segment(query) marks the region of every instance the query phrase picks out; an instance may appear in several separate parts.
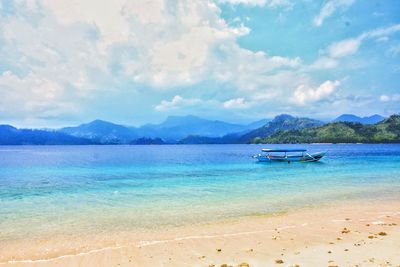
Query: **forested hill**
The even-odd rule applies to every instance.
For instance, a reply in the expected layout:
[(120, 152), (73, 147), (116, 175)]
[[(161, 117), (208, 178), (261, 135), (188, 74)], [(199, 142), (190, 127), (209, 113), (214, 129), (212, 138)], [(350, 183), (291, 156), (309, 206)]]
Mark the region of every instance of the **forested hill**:
[(277, 132), (282, 131), (293, 130), (297, 130), (323, 125), (323, 122), (315, 119), (307, 118), (294, 117), (290, 115), (286, 114), (282, 114), (274, 118), (274, 119), (263, 126), (247, 133), (237, 138), (236, 143), (247, 143), (251, 142), (255, 138), (265, 138), (270, 136)]
[(378, 123), (371, 125), (367, 125), (358, 123), (346, 122), (339, 122), (329, 123), (322, 126), (302, 129), (298, 130), (282, 131), (277, 132), (270, 136), (265, 138), (254, 138), (251, 143), (400, 143), (400, 115), (393, 115), (388, 118)]

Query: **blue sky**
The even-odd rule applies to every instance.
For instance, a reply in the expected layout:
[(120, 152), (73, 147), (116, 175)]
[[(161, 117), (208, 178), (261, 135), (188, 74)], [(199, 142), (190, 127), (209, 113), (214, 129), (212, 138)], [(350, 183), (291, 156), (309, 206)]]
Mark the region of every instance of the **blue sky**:
[(166, 0), (132, 1), (122, 0), (110, 1), (20, 0), (16, 1), (0, 0), (0, 123), (8, 123), (22, 127), (57, 127), (85, 122), (98, 118), (130, 125), (138, 125), (149, 122), (158, 122), (170, 115), (192, 115), (235, 122), (248, 122), (263, 118), (269, 118), (282, 113), (325, 119), (333, 118), (343, 113), (353, 113), (364, 116), (374, 114), (388, 115), (399, 112), (400, 102), (400, 1), (329, 0), (325, 1), (298, 0), (250, 0), (182, 1)]

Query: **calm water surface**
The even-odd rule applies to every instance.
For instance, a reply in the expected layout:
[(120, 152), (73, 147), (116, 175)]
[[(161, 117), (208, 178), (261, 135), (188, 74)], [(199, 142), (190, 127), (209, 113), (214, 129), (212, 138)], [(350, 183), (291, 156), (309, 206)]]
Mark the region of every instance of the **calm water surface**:
[[(98, 232), (136, 230), (203, 222), (263, 213), (279, 212), (311, 205), (318, 205), (351, 199), (364, 199), (370, 201), (382, 199), (400, 199), (400, 145), (364, 145), (304, 145), (311, 152), (328, 151), (326, 158), (317, 163), (257, 163), (250, 157), (264, 147), (277, 147), (269, 145), (211, 145), (147, 146), (0, 146), (0, 240), (11, 240), (28, 235), (32, 237), (83, 232)], [(282, 147), (300, 147), (295, 145), (286, 145)]]

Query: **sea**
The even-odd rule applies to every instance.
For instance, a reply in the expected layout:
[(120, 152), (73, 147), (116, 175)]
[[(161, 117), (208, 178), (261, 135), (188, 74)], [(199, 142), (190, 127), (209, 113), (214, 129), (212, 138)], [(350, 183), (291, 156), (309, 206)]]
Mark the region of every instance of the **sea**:
[[(400, 144), (311, 144), (307, 145), (162, 145), (44, 146), (0, 146), (0, 243), (28, 237), (32, 239), (56, 235), (76, 235), (80, 233), (104, 233), (148, 230), (211, 222), (245, 217), (280, 213), (305, 208), (352, 200), (363, 201), (400, 200)], [(258, 163), (251, 157), (262, 148), (306, 148), (310, 152), (327, 151), (327, 155), (318, 163)]]

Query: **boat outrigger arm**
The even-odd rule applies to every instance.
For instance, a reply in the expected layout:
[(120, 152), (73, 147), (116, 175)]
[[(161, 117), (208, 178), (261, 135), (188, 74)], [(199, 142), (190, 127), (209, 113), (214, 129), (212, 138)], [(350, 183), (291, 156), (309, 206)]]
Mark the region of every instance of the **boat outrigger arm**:
[[(289, 163), (293, 161), (306, 162), (314, 162), (320, 160), (326, 153), (327, 152), (322, 152), (311, 154), (307, 153), (305, 149), (262, 149), (262, 154), (258, 154), (253, 157), (256, 158), (260, 161), (262, 162), (275, 161), (287, 162)], [(301, 154), (289, 154), (288, 156), (288, 153), (298, 153), (301, 152)], [(282, 155), (283, 154), (279, 154), (277, 155), (272, 153), (285, 153)]]

